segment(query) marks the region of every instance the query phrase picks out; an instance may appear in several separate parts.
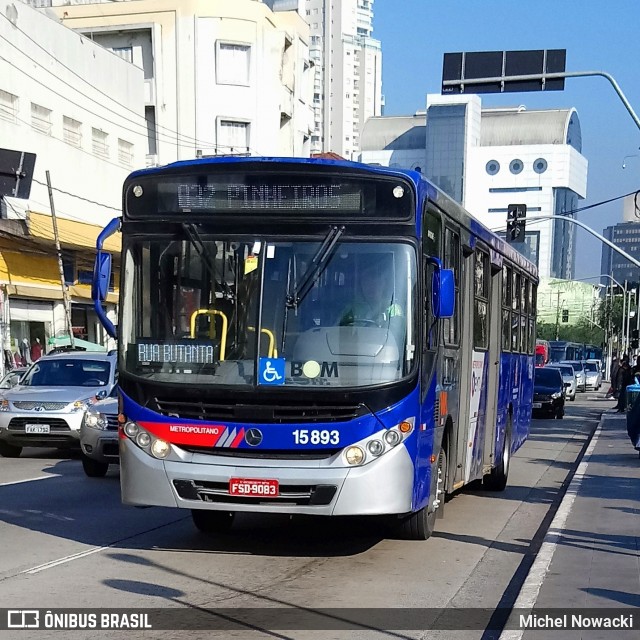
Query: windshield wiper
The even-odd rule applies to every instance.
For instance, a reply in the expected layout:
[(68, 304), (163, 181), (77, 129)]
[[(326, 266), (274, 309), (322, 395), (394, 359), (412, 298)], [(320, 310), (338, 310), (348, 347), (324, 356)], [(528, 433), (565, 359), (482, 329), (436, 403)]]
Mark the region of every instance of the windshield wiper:
[(233, 294), (229, 286), (222, 277), (219, 278), (214, 262), (204, 244), (196, 227), (193, 223), (182, 223), (182, 226), (190, 242), (195, 249), (212, 279), (219, 284), (228, 298), (233, 299)]
[(330, 258), (339, 239), (344, 232), (345, 226), (340, 227), (332, 226), (328, 232), (306, 271), (302, 277), (299, 285), (295, 287), (293, 292), (286, 295), (286, 308), (296, 308), (302, 302), (324, 270)]

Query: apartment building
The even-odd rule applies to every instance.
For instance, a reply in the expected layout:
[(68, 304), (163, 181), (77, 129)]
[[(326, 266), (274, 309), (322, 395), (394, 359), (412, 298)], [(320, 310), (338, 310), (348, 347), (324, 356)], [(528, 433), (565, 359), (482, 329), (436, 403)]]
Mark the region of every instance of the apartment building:
[(382, 58), (381, 43), (373, 37), (373, 0), (305, 0), (304, 5), (305, 16), (310, 28), (310, 56), (314, 63), (313, 105), (314, 113), (311, 153), (333, 152), (350, 159), (356, 155), (360, 148), (360, 137), (363, 125), (368, 118), (381, 115), (383, 110), (382, 79)]
[(236, 154), (259, 155), (310, 156), (313, 120), (312, 103), (313, 70), (309, 57), (309, 27), (297, 11), (272, 11), (269, 4), (250, 0), (143, 0), (115, 2), (90, 2), (72, 5), (55, 0), (51, 9), (62, 23), (142, 70), (144, 90), (144, 110), (148, 132), (146, 156), (149, 166), (197, 156)]
[[(4, 46), (0, 64), (0, 147), (37, 155), (29, 198), (0, 197), (0, 333), (3, 351), (14, 354), (25, 341), (29, 346), (37, 337), (43, 345), (68, 330), (53, 230), (52, 201), (57, 217), (65, 283), (70, 299), (71, 321), (74, 337), (110, 346), (93, 310), (90, 285), (96, 238), (103, 225), (120, 212), (122, 182), (130, 171), (144, 163), (146, 139), (142, 71), (75, 33), (23, 2), (0, 5), (0, 38)], [(108, 314), (115, 320), (116, 288), (107, 301)], [(107, 246), (117, 255), (120, 245), (115, 238)], [(5, 367), (5, 359), (0, 357), (0, 369)], [(51, 199), (47, 181), (51, 183)]]

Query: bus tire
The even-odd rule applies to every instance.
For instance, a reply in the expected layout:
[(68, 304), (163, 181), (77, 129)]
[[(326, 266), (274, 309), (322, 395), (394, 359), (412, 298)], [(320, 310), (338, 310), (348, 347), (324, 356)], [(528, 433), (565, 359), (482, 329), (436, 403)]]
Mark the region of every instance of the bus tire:
[(491, 472), (483, 477), (483, 489), (490, 491), (503, 491), (507, 484), (511, 455), (511, 426), (512, 422), (510, 415), (505, 434), (505, 440), (502, 455), (499, 462), (491, 471)]
[(427, 540), (433, 533), (435, 529), (436, 519), (443, 517), (444, 512), (445, 494), (445, 477), (447, 466), (447, 462), (445, 450), (441, 447), (438, 459), (438, 464), (437, 468), (438, 478), (436, 482), (436, 493), (434, 500), (438, 501), (436, 508), (430, 510), (431, 500), (428, 505), (417, 511), (405, 517), (400, 524), (403, 539), (416, 540)]
[(84, 472), (87, 477), (95, 478), (99, 478), (103, 477), (107, 474), (109, 463), (106, 463), (90, 458), (83, 453), (82, 456), (82, 464)]
[(12, 445), (4, 441), (0, 440), (0, 456), (7, 458), (18, 458), (22, 451), (22, 447)]
[(193, 509), (191, 512), (193, 523), (198, 530), (204, 533), (223, 533), (229, 531), (233, 523), (235, 516), (235, 512), (216, 511)]

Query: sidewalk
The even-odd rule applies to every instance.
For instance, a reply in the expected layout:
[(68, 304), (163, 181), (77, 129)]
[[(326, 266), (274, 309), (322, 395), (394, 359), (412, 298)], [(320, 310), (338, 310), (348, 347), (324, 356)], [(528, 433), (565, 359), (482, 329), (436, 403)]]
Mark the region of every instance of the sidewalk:
[[(533, 569), (528, 579), (534, 591), (540, 586), (534, 605), (536, 609), (551, 608), (585, 609), (612, 608), (625, 609), (640, 620), (640, 608), (635, 613), (630, 609), (640, 607), (640, 458), (626, 434), (626, 416), (607, 410), (603, 414), (600, 426), (580, 466), (554, 521), (564, 522), (559, 531), (550, 530), (545, 543), (551, 561), (546, 572), (540, 571), (537, 580)], [(547, 637), (578, 638), (637, 638), (638, 631), (603, 630), (554, 632), (549, 630), (527, 630), (522, 637), (528, 640)]]

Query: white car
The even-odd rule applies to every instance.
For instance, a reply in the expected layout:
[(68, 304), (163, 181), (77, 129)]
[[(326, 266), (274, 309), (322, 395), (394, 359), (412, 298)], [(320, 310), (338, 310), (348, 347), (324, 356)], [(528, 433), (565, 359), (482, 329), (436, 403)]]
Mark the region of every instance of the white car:
[(586, 383), (586, 388), (595, 390), (599, 390), (602, 383), (602, 375), (599, 367), (597, 361), (585, 361)]
[(575, 401), (577, 388), (577, 382), (575, 372), (572, 366), (568, 364), (553, 364), (548, 367), (559, 369), (562, 375), (565, 389), (565, 397), (571, 401)]
[(567, 365), (567, 364), (572, 366), (574, 370), (576, 376), (577, 392), (586, 392), (586, 372), (584, 368), (584, 363), (581, 361), (563, 361), (557, 364)]
[(98, 399), (108, 396), (116, 382), (116, 356), (105, 353), (69, 352), (64, 354), (43, 356), (29, 368), (16, 386), (6, 392), (0, 403), (0, 456), (14, 458), (19, 456), (24, 446), (33, 447), (80, 448), (80, 426), (87, 407)]

